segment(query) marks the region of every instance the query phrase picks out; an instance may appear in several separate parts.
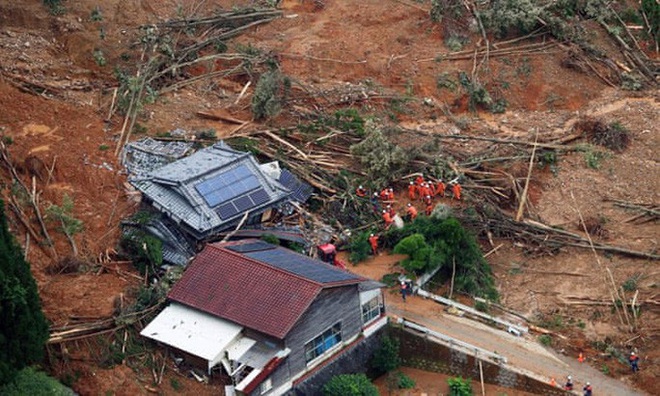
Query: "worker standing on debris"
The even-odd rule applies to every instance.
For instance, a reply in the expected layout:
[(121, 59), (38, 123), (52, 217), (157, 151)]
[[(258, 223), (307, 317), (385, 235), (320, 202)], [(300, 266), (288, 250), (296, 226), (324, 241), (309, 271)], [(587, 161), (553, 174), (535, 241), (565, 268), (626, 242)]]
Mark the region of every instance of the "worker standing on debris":
[(592, 396), (592, 388), (590, 384), (590, 382), (587, 382), (585, 386), (583, 388), (584, 396)]
[(387, 188), (383, 188), (380, 193), (380, 198), (383, 202), (384, 201), (388, 200), (389, 193)]
[(433, 202), (432, 199), (430, 195), (427, 195), (424, 197), (424, 201), (425, 205), (432, 205)]
[(385, 223), (385, 228), (388, 229), (390, 229), (389, 228), (393, 222), (392, 216), (391, 215), (387, 210), (383, 210), (382, 213), (382, 217)]
[(415, 180), (415, 184), (419, 186), (423, 183), (424, 183), (424, 179), (423, 174), (421, 174), (417, 176)]
[(416, 196), (415, 191), (416, 193), (416, 187), (413, 181), (410, 181), (408, 188), (409, 199), (412, 201), (414, 201)]
[(635, 352), (631, 352), (629, 359), (629, 360), (633, 374), (634, 373), (638, 371), (639, 371), (638, 363), (639, 361), (639, 356), (637, 356)]
[(372, 233), (368, 239), (369, 242), (371, 246), (373, 255), (376, 256), (378, 253), (378, 243), (379, 237)]
[(380, 211), (380, 206), (379, 197), (377, 192), (374, 192), (370, 200), (372, 205), (372, 208), (375, 214), (378, 214)]
[(569, 375), (567, 378), (566, 385), (565, 383), (564, 389), (570, 391), (572, 391), (574, 386), (572, 381), (572, 377)]
[(387, 199), (390, 201), (394, 201), (395, 200), (395, 196), (393, 188), (389, 188), (388, 191), (388, 195)]
[(394, 209), (391, 204), (388, 204), (386, 207), (387, 212), (389, 213), (392, 218), (394, 217), (396, 213)]
[(418, 212), (416, 208), (410, 203), (408, 203), (407, 206), (407, 213), (410, 218), (411, 221), (414, 221), (418, 214)]
[(436, 188), (433, 182), (431, 181), (430, 180), (427, 184), (429, 191), (429, 196), (430, 194), (433, 198), (436, 194)]
[(434, 207), (435, 206), (431, 203), (432, 204), (427, 204), (425, 209), (425, 213), (428, 217), (429, 216), (432, 214)]
[(436, 195), (438, 196), (444, 197), (445, 195), (445, 185), (441, 178), (437, 183), (436, 188)]
[(367, 193), (367, 190), (363, 188), (362, 184), (361, 186), (360, 184), (356, 190), (356, 195), (359, 197), (366, 197)]
[(458, 182), (454, 182), (452, 185), (452, 192), (455, 200), (461, 200), (461, 189), (462, 189), (459, 183)]

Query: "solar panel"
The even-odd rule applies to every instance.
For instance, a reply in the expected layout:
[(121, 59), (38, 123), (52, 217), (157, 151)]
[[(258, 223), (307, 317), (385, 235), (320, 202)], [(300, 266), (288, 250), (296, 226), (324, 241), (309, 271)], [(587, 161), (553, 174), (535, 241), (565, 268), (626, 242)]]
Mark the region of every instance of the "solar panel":
[(260, 186), (259, 178), (253, 175), (248, 167), (240, 164), (237, 168), (224, 172), (202, 182), (196, 184), (195, 188), (204, 199), (210, 207), (214, 207), (253, 190)]
[(230, 218), (238, 214), (238, 211), (231, 202), (220, 206), (215, 210), (221, 219), (225, 220)]
[(234, 205), (238, 210), (240, 212), (244, 212), (254, 206), (249, 196), (242, 196), (232, 201)]
[(272, 250), (260, 251), (256, 251), (245, 253), (245, 255), (251, 258), (274, 266), (289, 272), (320, 283), (327, 283), (345, 281), (359, 278), (354, 275), (322, 262), (287, 250), (283, 248), (277, 248)]
[(313, 190), (309, 185), (301, 181), (293, 174), (289, 171), (284, 168), (281, 172), (279, 180), (282, 185), (283, 185), (292, 192), (290, 197), (295, 200), (302, 203), (306, 201), (311, 195)]
[(249, 194), (250, 199), (253, 201), (254, 206), (257, 206), (267, 202), (271, 199), (270, 198), (267, 193), (263, 188), (261, 188), (257, 190), (256, 191)]
[(256, 241), (254, 242), (248, 243), (229, 246), (225, 247), (228, 249), (236, 252), (245, 253), (257, 251), (270, 250), (275, 249), (275, 246), (268, 243), (264, 241)]

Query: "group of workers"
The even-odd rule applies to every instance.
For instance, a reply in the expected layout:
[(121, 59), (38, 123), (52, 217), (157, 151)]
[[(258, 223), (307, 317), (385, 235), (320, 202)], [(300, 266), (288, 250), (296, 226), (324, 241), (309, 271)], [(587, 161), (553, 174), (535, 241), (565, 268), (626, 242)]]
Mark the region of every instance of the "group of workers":
[[(639, 362), (640, 358), (636, 354), (635, 352), (631, 352), (628, 359), (633, 373), (639, 372)], [(564, 385), (564, 390), (569, 391), (574, 391), (574, 384), (571, 375), (568, 375), (566, 381)], [(586, 383), (582, 390), (584, 396), (592, 396), (593, 392), (593, 389), (590, 382), (586, 382)], [(581, 362), (585, 361), (582, 353), (581, 352), (578, 359)], [(556, 382), (553, 377), (551, 380), (551, 384), (553, 387), (556, 386)]]
[[(423, 175), (419, 175), (414, 180), (409, 181), (408, 192), (408, 197), (411, 201), (406, 206), (406, 216), (411, 221), (415, 219), (419, 213), (413, 202), (419, 200), (423, 202), (425, 206), (425, 214), (430, 216), (434, 208), (434, 201), (437, 197), (441, 198), (446, 196), (446, 191), (450, 189), (453, 199), (461, 200), (461, 186), (456, 180), (449, 182), (447, 186), (441, 178), (434, 181), (424, 179)], [(395, 194), (393, 188), (387, 187), (378, 192), (374, 192), (370, 199), (374, 213), (380, 214), (387, 230), (394, 223), (396, 214), (396, 210), (392, 206), (395, 201)], [(356, 190), (356, 196), (364, 198), (368, 197), (368, 192), (361, 184)]]

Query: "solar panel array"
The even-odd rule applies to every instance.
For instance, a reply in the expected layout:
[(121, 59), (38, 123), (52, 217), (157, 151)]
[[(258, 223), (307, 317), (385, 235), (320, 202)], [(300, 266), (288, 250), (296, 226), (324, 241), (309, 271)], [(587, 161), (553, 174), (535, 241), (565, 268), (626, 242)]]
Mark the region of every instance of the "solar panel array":
[(339, 282), (349, 280), (360, 279), (354, 275), (327, 264), (293, 252), (290, 252), (283, 248), (275, 248), (277, 249), (255, 251), (243, 253), (248, 257), (274, 266), (286, 271), (320, 283), (326, 283)]
[(279, 182), (292, 192), (291, 198), (298, 202), (302, 203), (306, 201), (311, 196), (312, 192), (312, 187), (301, 181), (293, 174), (289, 171), (285, 169), (282, 169), (279, 179)]
[(243, 196), (237, 198), (227, 203), (220, 205), (214, 211), (224, 220), (228, 219), (240, 213), (243, 213), (255, 207), (263, 204), (269, 201), (270, 199), (267, 193), (263, 188), (260, 188), (255, 191)]
[(195, 185), (196, 189), (205, 200), (210, 207), (214, 207), (246, 193), (261, 186), (257, 177), (251, 172), (247, 166), (241, 165), (234, 169), (222, 173)]
[(256, 251), (267, 250), (271, 250), (277, 247), (264, 241), (256, 241), (254, 242), (234, 245), (228, 246), (226, 248), (233, 251), (241, 253), (246, 253)]

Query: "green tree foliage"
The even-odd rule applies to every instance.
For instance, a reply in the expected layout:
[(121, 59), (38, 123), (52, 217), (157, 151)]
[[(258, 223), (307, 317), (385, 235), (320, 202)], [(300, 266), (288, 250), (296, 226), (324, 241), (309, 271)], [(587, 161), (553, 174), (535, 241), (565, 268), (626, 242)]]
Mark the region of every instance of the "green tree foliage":
[(129, 236), (125, 236), (121, 241), (121, 246), (124, 251), (131, 259), (135, 267), (143, 274), (153, 274), (163, 264), (162, 241), (154, 236), (142, 231), (137, 231)]
[(404, 238), (394, 247), (393, 252), (397, 254), (404, 254), (410, 256), (400, 263), (407, 272), (420, 274), (436, 268), (443, 261), (443, 257), (438, 255), (439, 251), (426, 243), (424, 235), (417, 233)]
[(366, 375), (362, 374), (343, 374), (334, 377), (323, 386), (323, 394), (326, 396), (378, 396), (379, 394), (377, 387), (370, 382)]
[(253, 113), (256, 119), (263, 119), (275, 117), (281, 112), (283, 104), (290, 90), (291, 84), (290, 78), (282, 74), (278, 69), (268, 71), (261, 75), (256, 85), (251, 105)]
[(402, 148), (389, 141), (381, 130), (375, 127), (372, 122), (367, 122), (366, 127), (366, 138), (361, 142), (350, 147), (351, 153), (359, 158), (364, 170), (374, 186), (385, 186), (404, 172), (409, 161), (410, 157)]
[(380, 347), (375, 352), (370, 365), (377, 371), (381, 373), (389, 372), (398, 368), (401, 363), (401, 359), (399, 355), (399, 350), (400, 346), (398, 340), (387, 336), (383, 336)]
[(656, 0), (642, 0), (641, 5), (640, 11), (646, 16), (645, 25), (647, 20), (648, 22), (647, 30), (650, 29), (650, 35), (653, 39), (657, 45), (660, 40), (660, 3)]
[(18, 370), (31, 364), (40, 362), (43, 357), (44, 345), (49, 335), (47, 322), (42, 312), (36, 283), (30, 271), (29, 264), (25, 262), (20, 248), (15, 242), (13, 235), (9, 232), (4, 211), (4, 202), (0, 201), (0, 264), (0, 319), (0, 384), (5, 384), (11, 381)]
[(73, 391), (63, 385), (54, 378), (32, 368), (28, 367), (18, 372), (13, 381), (0, 388), (0, 394), (4, 396), (23, 396), (27, 395), (34, 396), (72, 396), (76, 394)]
[(372, 252), (371, 246), (369, 243), (368, 239), (371, 233), (370, 231), (354, 234), (351, 238), (348, 245), (348, 249), (350, 252), (349, 259), (351, 263), (357, 263), (362, 261), (369, 257)]
[(461, 376), (447, 379), (450, 389), (450, 396), (472, 396), (473, 392), (470, 379), (463, 379)]
[[(454, 289), (476, 295), (495, 300), (497, 296), (491, 269), (485, 260), (475, 238), (453, 217), (442, 220), (431, 217), (418, 217), (415, 222), (407, 224), (401, 229), (390, 229), (381, 239), (386, 246), (396, 246), (405, 239), (416, 234), (422, 235), (424, 244), (421, 245), (419, 235), (406, 242), (405, 247), (400, 247), (399, 252), (410, 251), (414, 246), (424, 250), (429, 246), (430, 250), (427, 260), (427, 264), (421, 272), (434, 268), (438, 265), (442, 267), (435, 276), (436, 280), (445, 281), (451, 278), (454, 259), (456, 264), (456, 271)], [(418, 257), (413, 252), (412, 261)]]

